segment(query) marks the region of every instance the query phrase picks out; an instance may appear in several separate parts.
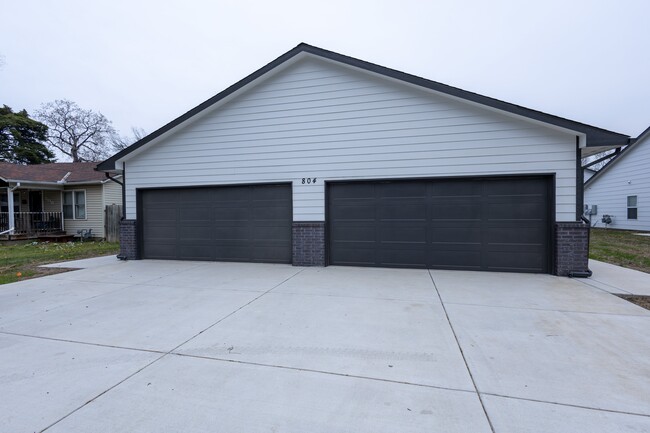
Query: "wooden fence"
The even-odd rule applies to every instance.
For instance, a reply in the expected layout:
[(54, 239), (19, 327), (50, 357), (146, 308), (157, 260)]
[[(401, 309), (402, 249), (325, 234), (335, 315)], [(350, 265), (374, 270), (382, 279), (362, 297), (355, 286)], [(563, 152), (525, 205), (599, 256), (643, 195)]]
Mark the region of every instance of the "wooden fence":
[(122, 216), (122, 206), (120, 205), (113, 204), (105, 206), (105, 228), (104, 226), (106, 240), (109, 242), (119, 242), (120, 221)]

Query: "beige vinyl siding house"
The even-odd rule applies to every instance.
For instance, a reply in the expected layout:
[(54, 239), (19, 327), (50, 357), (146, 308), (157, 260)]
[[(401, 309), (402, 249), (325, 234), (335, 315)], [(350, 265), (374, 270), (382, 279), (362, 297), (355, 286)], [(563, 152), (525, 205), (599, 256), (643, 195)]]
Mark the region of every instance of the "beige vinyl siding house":
[(65, 229), (67, 233), (74, 234), (81, 230), (88, 230), (92, 229), (92, 236), (98, 238), (105, 238), (105, 211), (106, 206), (115, 205), (122, 205), (122, 186), (111, 180), (107, 180), (98, 185), (72, 186), (66, 186), (64, 191), (84, 191), (86, 200), (85, 218), (75, 219), (64, 218)]
[[(12, 191), (14, 200), (14, 235), (31, 236), (60, 233), (76, 236), (79, 232), (92, 230), (91, 234), (93, 238), (105, 238), (105, 207), (111, 205), (122, 205), (122, 185), (109, 179), (101, 172), (95, 171), (96, 163), (58, 163), (28, 166), (5, 163), (0, 163), (0, 198), (6, 202), (7, 191)], [(0, 232), (10, 229), (7, 205), (3, 203), (3, 209), (0, 209)]]
[(99, 165), (98, 169), (126, 176), (123, 257), (277, 262), (319, 266), (334, 264), (565, 273), (586, 267), (586, 230), (578, 219), (582, 206), (582, 176), (578, 158), (627, 143), (629, 137), (472, 93), (301, 43), (289, 52)]

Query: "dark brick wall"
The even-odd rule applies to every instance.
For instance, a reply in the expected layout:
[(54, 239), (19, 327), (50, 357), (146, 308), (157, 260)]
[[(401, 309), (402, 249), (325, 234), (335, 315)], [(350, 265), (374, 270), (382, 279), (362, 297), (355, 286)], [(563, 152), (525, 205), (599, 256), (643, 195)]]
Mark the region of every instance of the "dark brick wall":
[(325, 222), (293, 222), (292, 228), (293, 242), (292, 248), (293, 262), (293, 266), (325, 266)]
[(561, 276), (566, 276), (571, 272), (588, 272), (589, 226), (581, 222), (561, 222), (555, 224), (555, 274)]
[(137, 242), (137, 220), (125, 220), (120, 221), (120, 258), (131, 260), (138, 259)]

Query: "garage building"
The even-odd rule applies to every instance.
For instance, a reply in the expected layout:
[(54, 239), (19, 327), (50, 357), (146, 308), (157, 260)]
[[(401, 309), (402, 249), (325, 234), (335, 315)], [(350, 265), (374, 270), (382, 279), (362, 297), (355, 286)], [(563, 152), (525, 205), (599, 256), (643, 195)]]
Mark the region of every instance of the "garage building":
[(311, 266), (342, 265), (552, 273), (560, 275), (587, 270), (588, 227), (579, 220), (582, 213), (582, 157), (628, 144), (630, 137), (494, 99), (304, 44), (300, 45), (99, 165), (100, 170), (124, 176), (124, 215), (121, 230), (121, 257), (128, 258), (267, 262)]

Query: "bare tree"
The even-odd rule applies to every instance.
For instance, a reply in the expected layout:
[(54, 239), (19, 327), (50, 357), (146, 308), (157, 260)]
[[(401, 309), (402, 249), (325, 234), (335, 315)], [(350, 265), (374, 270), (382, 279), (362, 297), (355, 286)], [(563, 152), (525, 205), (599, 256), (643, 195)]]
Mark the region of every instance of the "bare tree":
[(48, 126), (47, 144), (50, 149), (61, 152), (71, 158), (73, 162), (91, 161), (96, 162), (108, 158), (111, 153), (111, 146), (116, 133), (111, 122), (103, 114), (81, 108), (74, 102), (67, 100), (57, 100), (42, 105), (36, 116), (39, 120)]
[(144, 138), (147, 134), (143, 128), (131, 126), (131, 136), (120, 136), (116, 134), (113, 138), (112, 143), (113, 151), (118, 152), (128, 147), (132, 144)]

